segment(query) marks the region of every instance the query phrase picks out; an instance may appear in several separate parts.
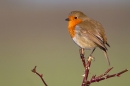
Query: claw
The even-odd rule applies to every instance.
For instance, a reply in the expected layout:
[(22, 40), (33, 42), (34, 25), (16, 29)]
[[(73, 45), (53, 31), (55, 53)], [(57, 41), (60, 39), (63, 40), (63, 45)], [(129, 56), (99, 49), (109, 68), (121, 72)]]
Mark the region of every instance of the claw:
[(95, 58), (91, 55), (90, 55), (87, 60), (87, 61), (91, 61)]

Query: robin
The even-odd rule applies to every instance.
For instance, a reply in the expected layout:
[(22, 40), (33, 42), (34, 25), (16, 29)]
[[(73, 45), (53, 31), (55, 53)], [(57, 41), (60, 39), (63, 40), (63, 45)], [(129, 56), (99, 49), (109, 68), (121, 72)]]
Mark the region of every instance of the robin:
[(107, 49), (106, 45), (110, 47), (110, 46), (107, 42), (107, 40), (103, 26), (98, 22), (88, 17), (83, 13), (79, 11), (74, 11), (70, 12), (70, 13), (67, 19), (64, 20), (68, 21), (68, 30), (70, 34), (70, 35), (73, 40), (80, 48), (80, 52), (82, 53), (79, 53), (84, 55), (84, 49), (88, 50), (93, 49), (90, 55), (92, 55), (96, 48), (97, 47), (98, 47), (102, 50), (103, 50), (104, 53), (109, 65), (110, 65), (110, 63), (107, 53)]

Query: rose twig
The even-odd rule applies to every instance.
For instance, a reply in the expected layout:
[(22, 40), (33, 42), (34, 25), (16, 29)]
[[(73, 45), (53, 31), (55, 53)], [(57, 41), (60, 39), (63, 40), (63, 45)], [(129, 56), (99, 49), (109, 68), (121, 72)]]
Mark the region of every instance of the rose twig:
[(36, 66), (37, 67), (36, 65), (31, 71), (36, 74), (40, 77), (45, 86), (48, 86), (43, 78), (43, 74), (39, 74), (36, 70)]

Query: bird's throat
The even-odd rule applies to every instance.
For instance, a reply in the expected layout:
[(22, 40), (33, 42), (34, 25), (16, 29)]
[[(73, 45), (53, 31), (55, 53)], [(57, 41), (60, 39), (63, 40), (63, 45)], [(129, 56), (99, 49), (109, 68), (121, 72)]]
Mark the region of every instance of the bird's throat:
[(69, 27), (68, 30), (70, 34), (71, 37), (73, 38), (75, 35), (75, 27)]
[(68, 24), (68, 30), (70, 34), (71, 37), (73, 38), (75, 35), (75, 27), (77, 23), (75, 22), (69, 21)]
[(72, 20), (68, 22), (68, 29), (70, 34), (72, 38), (75, 36), (75, 26), (81, 22), (81, 20), (79, 19), (75, 20)]

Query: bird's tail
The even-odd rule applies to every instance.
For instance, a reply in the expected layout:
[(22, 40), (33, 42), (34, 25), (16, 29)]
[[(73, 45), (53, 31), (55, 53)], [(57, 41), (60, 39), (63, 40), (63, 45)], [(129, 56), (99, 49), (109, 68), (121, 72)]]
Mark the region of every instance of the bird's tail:
[(110, 67), (110, 63), (106, 50), (105, 51), (103, 50), (105, 56)]
[(111, 46), (106, 42), (106, 44), (109, 48)]

